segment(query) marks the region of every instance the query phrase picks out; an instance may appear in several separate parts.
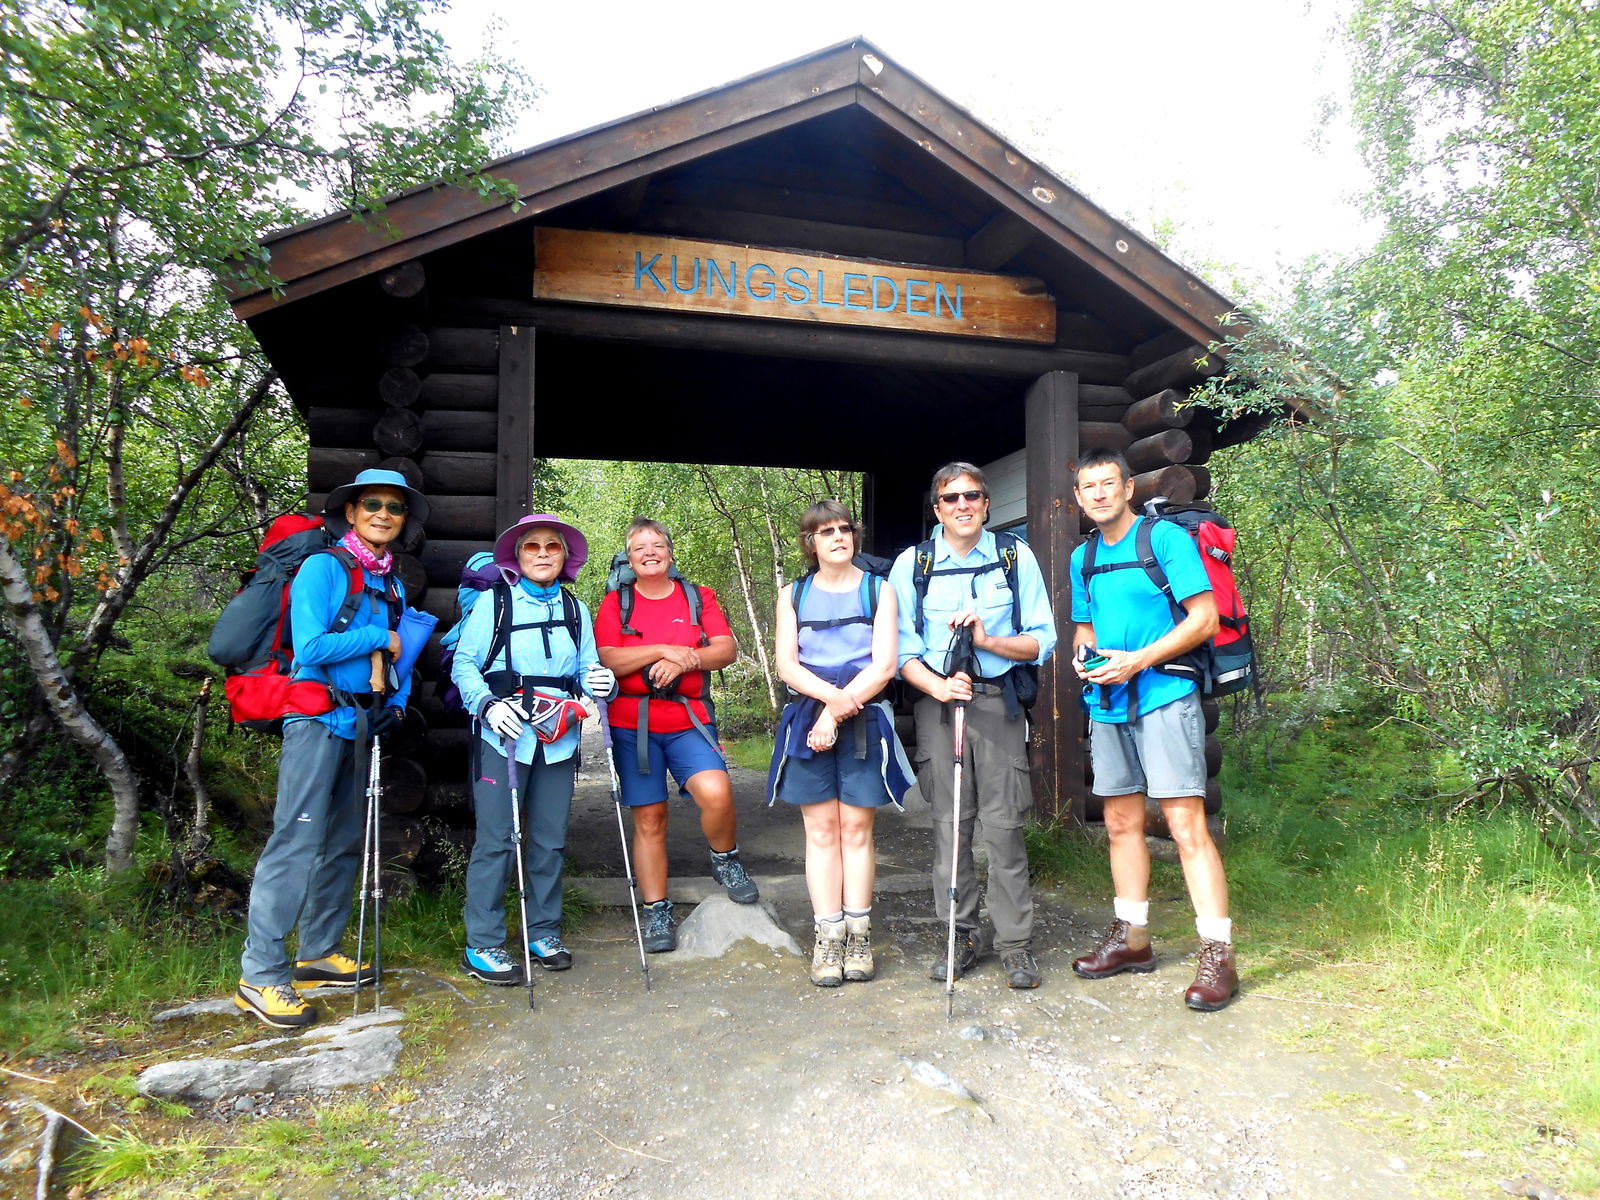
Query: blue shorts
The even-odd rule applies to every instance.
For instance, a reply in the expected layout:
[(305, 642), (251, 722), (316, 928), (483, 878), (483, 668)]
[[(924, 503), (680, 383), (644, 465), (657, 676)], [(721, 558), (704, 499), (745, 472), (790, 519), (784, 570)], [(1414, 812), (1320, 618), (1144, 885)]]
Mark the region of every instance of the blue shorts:
[(1093, 792), (1099, 796), (1141, 794), (1154, 799), (1205, 796), (1204, 727), (1198, 692), (1194, 691), (1125, 723), (1090, 722)]
[(870, 743), (866, 759), (856, 757), (854, 741), (847, 728), (836, 748), (805, 758), (789, 755), (783, 765), (776, 798), (788, 803), (803, 806), (836, 799), (845, 804), (863, 808), (874, 808), (892, 802), (883, 772), (881, 747)]
[[(713, 748), (698, 729), (666, 733), (651, 732), (647, 736), (648, 774), (640, 774), (637, 758), (638, 749), (637, 730), (613, 727), (613, 750), (623, 804), (633, 808), (667, 801), (666, 775), (669, 770), (679, 786), (679, 795), (688, 799), (687, 783), (694, 775), (707, 770), (726, 771), (726, 763), (719, 751)], [(712, 736), (716, 736), (716, 726), (709, 725)]]

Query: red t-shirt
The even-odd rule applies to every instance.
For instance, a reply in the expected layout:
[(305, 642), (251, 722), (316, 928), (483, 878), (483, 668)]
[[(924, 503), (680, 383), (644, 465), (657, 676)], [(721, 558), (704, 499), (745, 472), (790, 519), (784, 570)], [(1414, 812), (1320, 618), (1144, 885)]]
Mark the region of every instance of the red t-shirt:
[[(699, 647), (702, 633), (708, 638), (733, 635), (712, 588), (701, 587), (701, 627), (691, 623), (689, 603), (681, 584), (663, 599), (651, 599), (635, 591), (635, 601), (629, 624), (638, 635), (622, 633), (619, 593), (613, 590), (603, 598), (593, 623), (596, 647), (623, 647), (643, 645), (675, 645)], [(619, 695), (612, 703), (609, 716), (614, 726), (637, 730), (639, 697), (649, 695), (642, 670), (619, 677)], [(657, 700), (650, 704), (649, 722), (652, 733), (681, 732), (695, 727), (683, 705), (671, 700)], [(703, 672), (689, 672), (682, 676), (677, 694), (688, 699), (699, 719), (709, 722), (710, 714), (701, 698), (705, 677)]]

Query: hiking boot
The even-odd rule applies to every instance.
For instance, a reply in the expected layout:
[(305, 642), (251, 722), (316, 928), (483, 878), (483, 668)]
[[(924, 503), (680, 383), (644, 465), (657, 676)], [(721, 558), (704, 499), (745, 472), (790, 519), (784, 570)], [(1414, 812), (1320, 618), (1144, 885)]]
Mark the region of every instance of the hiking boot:
[(1149, 946), (1136, 950), (1130, 948), (1127, 941), (1130, 925), (1122, 919), (1115, 919), (1095, 951), (1088, 955), (1075, 959), (1072, 965), (1074, 972), (1083, 978), (1096, 979), (1108, 977), (1124, 971), (1149, 972), (1155, 969), (1153, 951)]
[(558, 934), (537, 939), (529, 943), (529, 949), (533, 962), (546, 970), (557, 971), (569, 969), (573, 963), (573, 956), (563, 943)]
[(1005, 953), (1001, 959), (1002, 970), (1007, 974), (1009, 987), (1021, 989), (1029, 989), (1039, 987), (1042, 977), (1037, 961), (1030, 949), (1022, 948)]
[[(958, 927), (956, 931), (954, 966), (954, 979), (960, 979), (974, 967), (981, 957), (982, 951), (977, 930)], [(928, 971), (929, 978), (943, 983), (947, 981), (947, 955), (942, 954), (930, 963)]]
[(839, 987), (844, 981), (844, 959), (847, 934), (844, 921), (830, 922), (816, 921), (814, 925), (815, 941), (810, 971), (810, 982), (821, 987)]
[(746, 904), (754, 903), (759, 897), (758, 887), (748, 874), (739, 858), (739, 853), (737, 847), (726, 853), (711, 851), (711, 867), (714, 878), (726, 891), (730, 899), (737, 903)]
[(503, 947), (489, 947), (479, 948), (469, 947), (464, 950), (461, 961), (462, 968), (469, 975), (485, 983), (498, 986), (512, 986), (521, 984), (526, 980), (523, 966), (512, 958)]
[(234, 999), (237, 1008), (256, 1017), (269, 1026), (282, 1029), (298, 1029), (314, 1024), (318, 1018), (316, 1012), (293, 988), (279, 985), (251, 985), (241, 978)]
[(673, 918), (673, 905), (669, 899), (656, 902), (645, 904), (645, 923), (643, 927), (643, 942), (646, 953), (657, 953), (674, 951), (678, 946)]
[(1221, 1010), (1229, 1004), (1239, 990), (1239, 981), (1232, 944), (1202, 938), (1195, 980), (1185, 992), (1185, 1003), (1191, 1009), (1208, 1012)]
[(305, 990), (320, 987), (350, 990), (372, 986), (377, 982), (377, 973), (370, 963), (357, 964), (353, 958), (340, 952), (335, 952), (325, 957), (312, 960), (300, 960), (295, 963), (292, 973), (292, 984), (296, 989)]
[(875, 963), (872, 952), (870, 930), (870, 917), (846, 917), (844, 921), (847, 937), (844, 954), (843, 977), (845, 981), (871, 981), (875, 974)]

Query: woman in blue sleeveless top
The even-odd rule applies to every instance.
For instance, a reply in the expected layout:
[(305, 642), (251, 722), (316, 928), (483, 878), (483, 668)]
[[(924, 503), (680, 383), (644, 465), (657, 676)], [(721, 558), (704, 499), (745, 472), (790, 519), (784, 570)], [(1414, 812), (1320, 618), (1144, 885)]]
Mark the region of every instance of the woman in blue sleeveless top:
[(874, 819), (879, 806), (899, 802), (912, 783), (911, 767), (893, 729), (893, 714), (880, 696), (897, 670), (897, 613), (895, 595), (882, 578), (855, 566), (859, 532), (847, 508), (829, 499), (808, 507), (800, 522), (800, 545), (810, 570), (781, 593), (777, 603), (777, 667), (792, 696), (780, 719), (769, 783), (769, 803), (776, 799), (800, 806), (806, 830), (806, 878), (815, 916), (815, 944), (809, 978), (819, 987), (872, 978), (875, 970), (870, 943), (870, 913), (875, 872)]

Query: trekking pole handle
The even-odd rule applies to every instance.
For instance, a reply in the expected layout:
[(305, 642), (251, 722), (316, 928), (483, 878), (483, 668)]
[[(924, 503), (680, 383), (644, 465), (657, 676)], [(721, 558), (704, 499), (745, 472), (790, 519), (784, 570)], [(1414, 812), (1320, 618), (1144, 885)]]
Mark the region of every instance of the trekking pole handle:
[(383, 650), (374, 650), (371, 655), (371, 667), (370, 688), (373, 693), (379, 695), (384, 694), (386, 687), (386, 671)]

